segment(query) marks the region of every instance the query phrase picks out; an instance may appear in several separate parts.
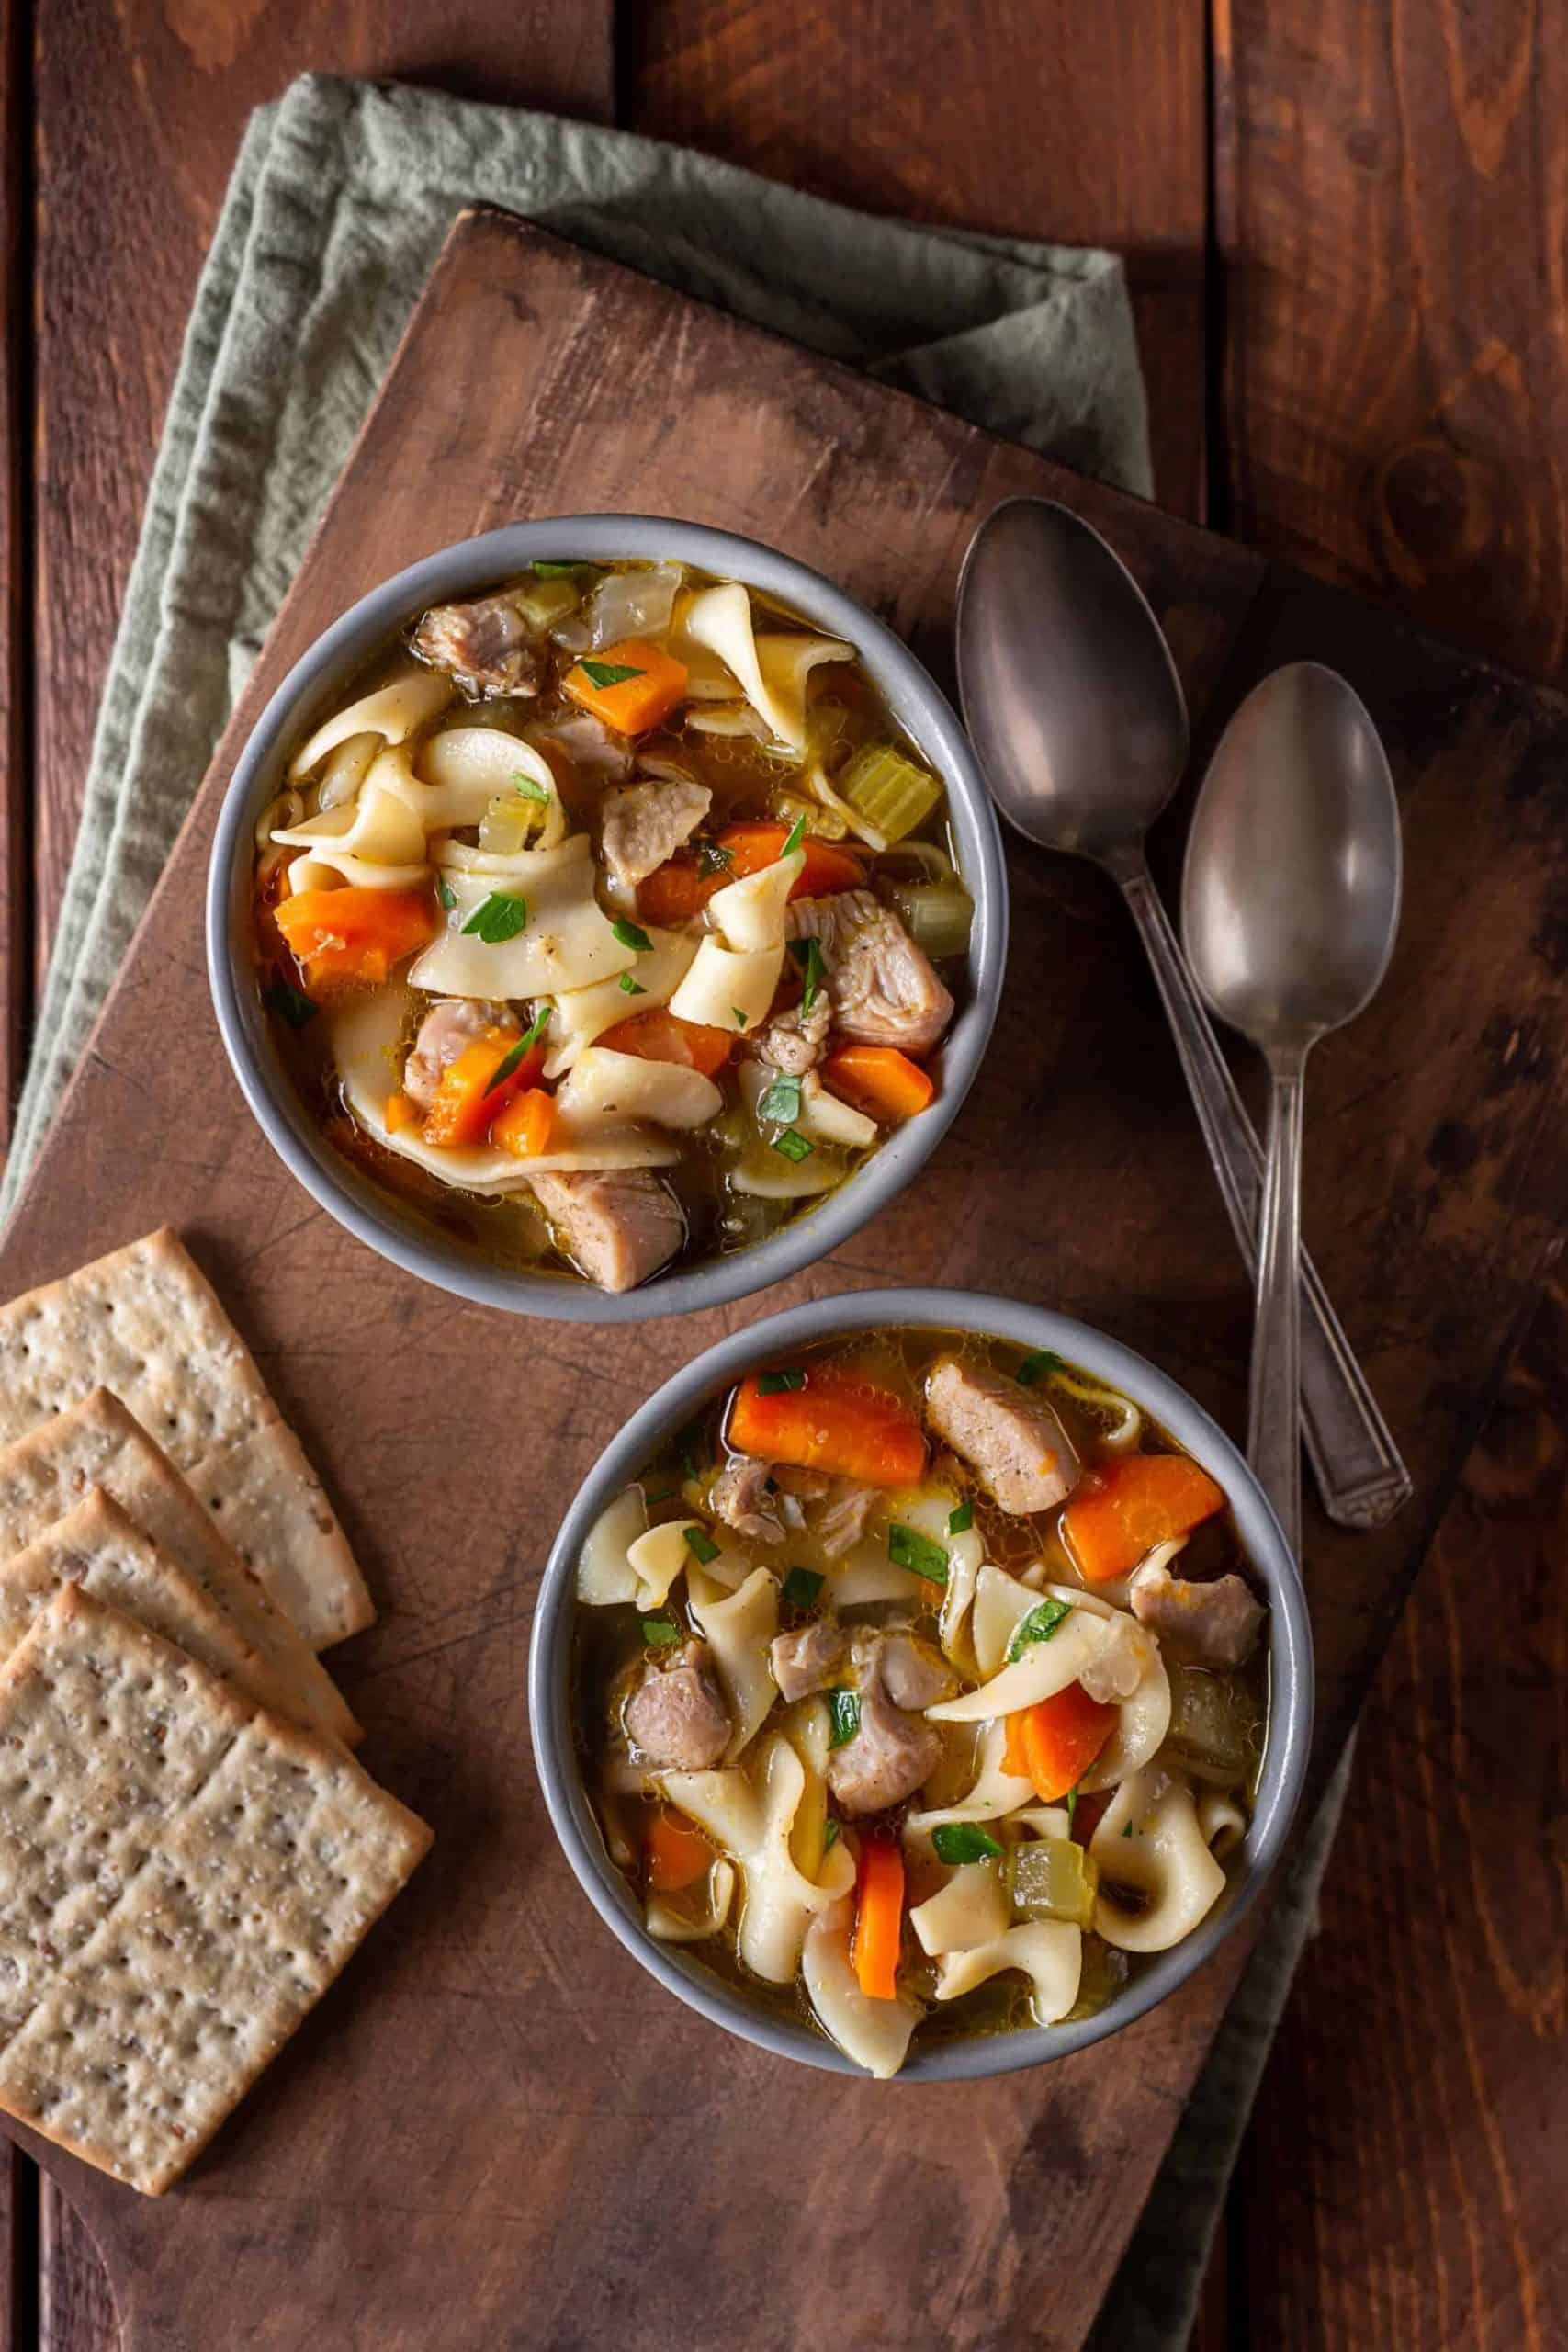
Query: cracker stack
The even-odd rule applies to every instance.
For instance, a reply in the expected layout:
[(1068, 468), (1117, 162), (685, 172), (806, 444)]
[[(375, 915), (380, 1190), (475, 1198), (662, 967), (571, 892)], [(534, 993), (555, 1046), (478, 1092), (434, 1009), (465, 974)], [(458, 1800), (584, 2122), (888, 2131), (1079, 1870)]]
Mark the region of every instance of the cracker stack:
[(174, 1235), (163, 1232), (0, 1311), (0, 2109), (147, 2193), (162, 2193), (185, 2169), (326, 1987), (428, 1848), (430, 1831), (350, 1759), (360, 1729), (315, 1651), (371, 1621), (369, 1597), (322, 1493), (218, 1302)]
[(340, 1750), (249, 1704), (203, 1665), (73, 1582), (58, 1589), (0, 1673), (0, 2109), (146, 2194), (162, 2194), (192, 2161), (330, 1984), (427, 1849), (431, 1832)]
[(318, 1651), (374, 1623), (374, 1606), (337, 1521), (293, 1433), (285, 1424), (239, 1334), (176, 1235), (164, 1228), (0, 1308), (0, 1445), (17, 1440), (99, 1387), (112, 1392), (167, 1455), (282, 1613)]

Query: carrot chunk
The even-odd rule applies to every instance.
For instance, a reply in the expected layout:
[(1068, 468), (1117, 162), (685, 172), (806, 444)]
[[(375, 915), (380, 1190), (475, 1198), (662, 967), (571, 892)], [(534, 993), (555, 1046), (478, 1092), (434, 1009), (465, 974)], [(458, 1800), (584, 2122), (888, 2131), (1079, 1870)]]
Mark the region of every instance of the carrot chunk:
[(517, 1093), (492, 1121), (489, 1136), (493, 1146), (525, 1159), (538, 1159), (550, 1149), (558, 1124), (555, 1101), (549, 1092), (535, 1086)]
[[(725, 884), (760, 871), (780, 856), (790, 831), (782, 822), (761, 820), (729, 825), (717, 836), (716, 846), (726, 855), (706, 865), (692, 851), (680, 853), (646, 877), (637, 888), (638, 913), (647, 921), (671, 927), (693, 918)], [(791, 899), (825, 895), (865, 886), (865, 865), (854, 854), (807, 832), (799, 845), (806, 862), (789, 894)]]
[(596, 1038), (599, 1046), (644, 1058), (681, 1064), (712, 1079), (729, 1058), (736, 1040), (731, 1034), (711, 1025), (684, 1021), (660, 1007), (626, 1017)]
[(1224, 1491), (1200, 1465), (1184, 1455), (1133, 1454), (1104, 1468), (1087, 1473), (1061, 1517), (1062, 1533), (1074, 1560), (1089, 1583), (1104, 1582), (1128, 1573), (1152, 1547), (1187, 1532), (1224, 1507)]
[(852, 1371), (822, 1363), (799, 1373), (751, 1374), (739, 1385), (729, 1414), (728, 1442), (737, 1451), (772, 1462), (818, 1469), (875, 1487), (893, 1487), (915, 1484), (924, 1472), (927, 1448), (918, 1419), (900, 1398)]
[(889, 1840), (867, 1838), (863, 1843), (857, 1877), (857, 1901), (852, 1955), (860, 1990), (870, 1998), (891, 1999), (897, 1996), (897, 1972), (900, 1951), (905, 1889), (904, 1863), (899, 1848)]
[(1041, 1803), (1055, 1803), (1069, 1792), (1102, 1750), (1118, 1723), (1119, 1708), (1093, 1701), (1076, 1681), (1054, 1696), (1008, 1716), (1004, 1766), (1007, 1771), (1030, 1780)]
[(684, 665), (648, 640), (632, 637), (581, 660), (563, 680), (563, 690), (570, 698), (620, 733), (637, 736), (660, 725), (685, 698), (689, 673)]
[(434, 900), (423, 890), (386, 890), (349, 885), (342, 888), (306, 890), (279, 900), (273, 913), (276, 926), (301, 969), (307, 992), (321, 1000), (355, 987), (384, 983), (396, 965), (429, 943), (437, 928)]
[(672, 1807), (663, 1804), (652, 1815), (646, 1833), (645, 1847), (648, 1883), (654, 1893), (675, 1893), (694, 1883), (708, 1870), (714, 1859), (714, 1850), (704, 1837)]
[(407, 1093), (398, 1091), (388, 1097), (384, 1111), (385, 1125), (389, 1133), (395, 1134), (420, 1123), (420, 1108)]
[(518, 1032), (494, 1025), (469, 1045), (445, 1069), (425, 1122), (425, 1140), (439, 1148), (460, 1148), (477, 1145), (514, 1094), (536, 1082), (543, 1069), (543, 1049), (536, 1045), (509, 1069), (503, 1068), (519, 1042)]
[[(790, 893), (791, 899), (828, 895), (864, 886), (865, 866), (856, 854), (807, 831), (798, 844), (806, 863)], [(781, 822), (752, 821), (729, 825), (717, 836), (719, 849), (728, 853), (728, 866), (718, 881), (741, 878), (775, 862), (782, 853), (791, 830)]]
[(936, 1090), (928, 1073), (897, 1047), (860, 1045), (842, 1047), (825, 1061), (820, 1074), (826, 1087), (880, 1122), (899, 1122), (913, 1116), (929, 1105)]

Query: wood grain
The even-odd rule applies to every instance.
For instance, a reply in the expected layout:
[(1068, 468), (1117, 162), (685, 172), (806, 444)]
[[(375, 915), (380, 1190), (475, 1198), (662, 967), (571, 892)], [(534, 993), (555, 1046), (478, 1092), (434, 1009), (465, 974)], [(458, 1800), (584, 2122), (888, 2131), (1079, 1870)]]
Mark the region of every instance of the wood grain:
[(1519, 0), (1371, 8), (1355, 0), (1225, 0), (1214, 62), (1220, 116), (1220, 228), (1226, 245), (1226, 425), (1232, 528), (1265, 551), (1353, 585), (1529, 673), (1568, 680), (1568, 69), (1557, 13)]
[(1207, 222), (1204, 0), (1101, 0), (1090, 42), (1078, 0), (862, 0), (855, 8), (802, 7), (797, 0), (665, 0), (627, 13), (617, 62), (626, 125), (694, 145), (828, 198), (924, 221), (1072, 243), (1105, 243), (1126, 256), (1145, 365), (1158, 395), (1151, 406), (1157, 496), (1172, 511), (1201, 520), (1204, 510), (1204, 260)]
[(28, 330), (31, 296), (31, 130), (28, 107), (27, 24), (19, 0), (0, 0), (0, 1153), (4, 1150), (25, 1053), (30, 988), (30, 765), (31, 350)]
[(1356, 2346), (1443, 2352), (1458, 2345), (1537, 2352), (1568, 2342), (1568, 2256), (1562, 2203), (1568, 1998), (1568, 1821), (1562, 1776), (1568, 1735), (1568, 1286), (1559, 1275), (1547, 1289), (1381, 1672), (1359, 1734), (1355, 1794), (1324, 1894), (1322, 1934), (1302, 1973), (1251, 2132), (1236, 2223), (1249, 2250), (1247, 2310), (1254, 2342), (1291, 2352)]
[[(1406, 946), (1367, 1023), (1324, 1051), (1315, 1165), (1340, 1216), (1314, 1239), (1407, 1450), (1428, 1521), (1451, 1487), (1507, 1327), (1550, 1245), (1564, 1173), (1557, 1098), (1568, 1019), (1539, 943), (1565, 887), (1568, 842), (1546, 820), (1568, 767), (1568, 710), (1145, 508), (489, 214), (453, 242), (257, 673), (0, 1261), (13, 1291), (163, 1215), (185, 1225), (338, 1495), (388, 1613), (344, 1662), (344, 1685), (372, 1727), (370, 1762), (438, 1826), (434, 1861), (184, 2192), (154, 2210), (51, 2154), (106, 2253), (127, 2346), (181, 2352), (243, 2308), (257, 2345), (569, 2343), (795, 2343), (802, 2333), (1006, 2347), (1078, 2341), (1231, 1986), (1236, 1951), (1111, 2047), (1021, 2079), (880, 2099), (871, 2132), (866, 2087), (809, 2076), (729, 2044), (651, 1991), (573, 1891), (541, 1819), (518, 1695), (534, 1574), (566, 1491), (670, 1360), (668, 1333), (531, 1326), (522, 1352), (512, 1327), (387, 1272), (302, 1201), (240, 1109), (202, 996), (198, 888), (214, 797), (259, 699), (325, 616), (418, 549), (530, 504), (560, 508), (592, 448), (595, 492), (771, 534), (843, 580), (933, 654), (945, 647), (956, 563), (976, 516), (1025, 486), (1070, 497), (1113, 533), (1173, 633), (1195, 711), (1231, 701), (1263, 666), (1319, 650), (1348, 663), (1384, 727), (1414, 826)], [(1159, 1025), (1111, 895), (1087, 869), (1015, 857), (1013, 968), (992, 1055), (961, 1120), (919, 1187), (787, 1296), (914, 1275), (1052, 1299), (1148, 1349), (1235, 1427), (1248, 1317), (1245, 1289)], [(1308, 1553), (1322, 1649), (1319, 1779), (1359, 1696), (1424, 1540), (1418, 1519), (1371, 1542), (1313, 1524)], [(486, 1464), (486, 1509), (434, 1548), (418, 1537), (428, 1498), (475, 1450)], [(832, 494), (780, 506), (748, 458), (763, 420), (784, 479), (827, 480)], [(705, 1317), (681, 1331), (684, 1355), (735, 1319)], [(694, 2316), (688, 2279), (711, 2260), (713, 2301)], [(484, 393), (499, 365), (518, 391), (503, 413)], [(576, 2260), (570, 2289), (552, 2251), (568, 2227)], [(637, 354), (635, 398), (604, 360)], [(173, 1161), (158, 1140), (177, 1115), (186, 1144)], [(177, 1072), (159, 1042), (179, 1026)]]
[(249, 114), (306, 69), (375, 74), (601, 119), (613, 105), (609, 0), (513, 0), (503, 11), (483, 0), (450, 0), (435, 10), (414, 0), (355, 0), (324, 13), (304, 0), (130, 0), (108, 10), (93, 0), (55, 0), (39, 14), (34, 102), (45, 169), (37, 225), (38, 544), (35, 665), (50, 685), (38, 712), (35, 956), (41, 973), (73, 842), (94, 721), (143, 511), (151, 469), (198, 275)]

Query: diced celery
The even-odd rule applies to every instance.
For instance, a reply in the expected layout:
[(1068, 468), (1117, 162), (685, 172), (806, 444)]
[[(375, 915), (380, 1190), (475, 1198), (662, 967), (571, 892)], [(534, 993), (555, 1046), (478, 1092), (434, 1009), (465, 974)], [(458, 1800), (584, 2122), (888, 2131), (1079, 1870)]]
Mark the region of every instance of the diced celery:
[(581, 600), (585, 574), (573, 578), (558, 576), (537, 579), (515, 593), (513, 600), (517, 609), (530, 629), (542, 634), (578, 606)]
[(1217, 1786), (1234, 1786), (1247, 1779), (1263, 1750), (1263, 1724), (1260, 1705), (1252, 1689), (1242, 1679), (1174, 1664), (1168, 1668), (1172, 1709), (1167, 1745), (1174, 1761), (1192, 1776)]
[(1010, 1895), (1014, 1909), (1030, 1918), (1060, 1920), (1087, 1928), (1091, 1924), (1099, 1875), (1098, 1867), (1084, 1848), (1068, 1839), (1045, 1838), (1024, 1842), (1010, 1849), (1008, 1867)]
[(836, 793), (891, 843), (909, 833), (931, 814), (942, 797), (940, 782), (889, 743), (872, 743), (857, 752), (835, 781)]
[(969, 894), (955, 881), (926, 883), (882, 877), (878, 883), (882, 892), (896, 910), (911, 937), (933, 959), (964, 955), (968, 949), (974, 909)]

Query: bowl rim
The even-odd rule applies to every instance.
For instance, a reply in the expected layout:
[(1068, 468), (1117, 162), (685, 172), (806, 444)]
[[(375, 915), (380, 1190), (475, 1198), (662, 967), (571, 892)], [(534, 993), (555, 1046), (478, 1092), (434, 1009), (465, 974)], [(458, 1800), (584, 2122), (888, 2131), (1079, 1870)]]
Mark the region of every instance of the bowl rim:
[(601, 1454), (566, 1511), (543, 1573), (529, 1644), (528, 1707), (536, 1770), (556, 1834), (574, 1875), (603, 1921), (658, 1983), (710, 2021), (773, 2054), (868, 2081), (863, 2070), (812, 2027), (776, 2017), (678, 1947), (650, 1938), (625, 1877), (609, 1858), (581, 1784), (568, 1702), (576, 1560), (588, 1530), (605, 1505), (694, 1409), (757, 1363), (791, 1348), (890, 1325), (973, 1330), (1033, 1347), (1051, 1348), (1143, 1404), (1224, 1487), (1251, 1568), (1266, 1586), (1270, 1605), (1269, 1733), (1254, 1815), (1243, 1847), (1247, 1867), (1190, 1937), (1147, 1962), (1118, 1998), (1089, 2018), (917, 2048), (895, 2082), (970, 2081), (1008, 2074), (1072, 2054), (1124, 2030), (1178, 1990), (1213, 1953), (1252, 1906), (1284, 1848), (1305, 1780), (1314, 1715), (1313, 1644), (1306, 1599), (1298, 1567), (1271, 1504), (1235, 1443), (1188, 1391), (1126, 1344), (1058, 1311), (981, 1293), (922, 1286), (842, 1294), (783, 1310), (728, 1337), (692, 1360), (647, 1399)]
[[(572, 1322), (636, 1323), (727, 1306), (783, 1281), (831, 1254), (896, 1197), (924, 1166), (955, 1117), (985, 1058), (1000, 1001), (1007, 953), (1009, 902), (1000, 831), (977, 761), (953, 705), (904, 640), (865, 605), (811, 567), (758, 539), (673, 517), (604, 512), (544, 517), (502, 526), (421, 557), (357, 600), (307, 647), (266, 703), (233, 767), (219, 813), (207, 874), (206, 941), (210, 993), (224, 1047), (247, 1105), (272, 1148), (317, 1204), (356, 1238), (401, 1269), (465, 1299), (507, 1311)], [(378, 1190), (334, 1154), (303, 1110), (267, 1033), (247, 953), (253, 825), (284, 750), (404, 616), (429, 603), (484, 586), (536, 560), (662, 557), (685, 560), (777, 596), (825, 630), (850, 639), (896, 717), (942, 775), (975, 913), (968, 1000), (943, 1042), (942, 1089), (931, 1108), (893, 1134), (852, 1176), (768, 1239), (616, 1295), (566, 1276), (509, 1272), (425, 1238), (392, 1212)]]

